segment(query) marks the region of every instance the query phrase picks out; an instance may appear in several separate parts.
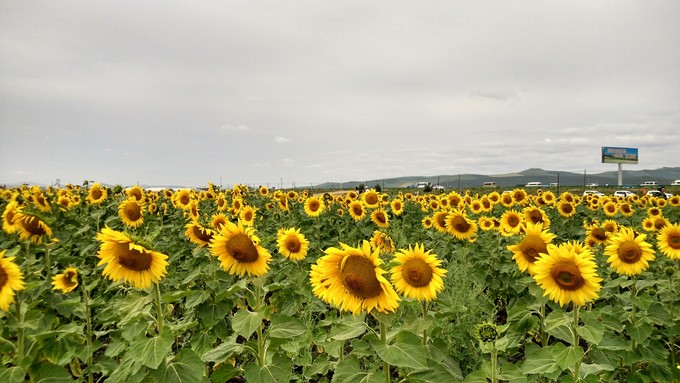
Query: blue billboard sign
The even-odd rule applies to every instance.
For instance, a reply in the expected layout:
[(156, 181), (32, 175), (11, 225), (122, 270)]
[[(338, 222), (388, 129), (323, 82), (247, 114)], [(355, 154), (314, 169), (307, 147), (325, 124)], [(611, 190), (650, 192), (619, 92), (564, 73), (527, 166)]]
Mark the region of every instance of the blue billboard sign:
[(617, 163), (638, 164), (638, 148), (609, 147), (602, 147), (602, 163)]

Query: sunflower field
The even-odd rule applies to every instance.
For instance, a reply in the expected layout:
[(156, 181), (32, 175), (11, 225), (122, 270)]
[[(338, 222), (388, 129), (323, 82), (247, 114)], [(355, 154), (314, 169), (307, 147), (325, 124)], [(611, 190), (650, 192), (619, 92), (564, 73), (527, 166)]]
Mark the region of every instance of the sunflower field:
[(407, 190), (321, 193), (308, 190), (273, 190), (236, 185), (226, 190), (209, 183), (206, 188), (155, 191), (87, 183), (59, 188), (0, 188), (0, 360), (0, 382), (328, 382), (679, 382), (680, 378), (680, 198), (581, 196), (577, 189), (556, 194), (549, 190), (476, 191), (414, 194)]

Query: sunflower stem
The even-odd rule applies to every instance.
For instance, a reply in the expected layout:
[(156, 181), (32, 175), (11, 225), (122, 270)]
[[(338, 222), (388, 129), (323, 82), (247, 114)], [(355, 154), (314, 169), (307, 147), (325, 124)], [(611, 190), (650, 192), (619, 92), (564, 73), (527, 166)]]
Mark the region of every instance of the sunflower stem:
[[(574, 304), (573, 312), (572, 333), (573, 337), (572, 346), (573, 348), (579, 347), (579, 338), (578, 330), (579, 324), (579, 306)], [(581, 357), (575, 364), (573, 372), (573, 377), (574, 381), (580, 381), (580, 373)]]
[[(423, 320), (426, 320), (428, 313), (428, 301), (424, 300), (423, 300), (422, 304), (423, 314)], [(423, 331), (423, 337), (422, 342), (424, 346), (426, 346), (428, 342), (428, 337), (427, 326)]]
[(46, 279), (48, 282), (51, 278), (51, 270), (50, 251), (50, 247), (46, 242), (45, 245), (45, 259)]
[(16, 315), (17, 325), (17, 343), (15, 348), (16, 350), (16, 365), (22, 367), (23, 363), (24, 353), (24, 333), (22, 305), (20, 292), (17, 291), (15, 294)]
[(495, 340), (494, 340), (492, 344), (491, 357), (491, 361), (490, 359), (491, 365), (491, 383), (497, 383), (497, 364), (498, 350), (496, 349)]
[[(261, 321), (257, 328), (258, 364), (260, 368), (264, 368), (266, 361), (266, 353), (263, 334), (263, 322)], [(259, 312), (262, 308), (262, 290), (261, 286), (257, 285), (256, 288), (256, 311)]]
[(162, 331), (164, 326), (164, 321), (161, 301), (161, 297), (159, 284), (156, 281), (154, 284), (154, 293), (155, 303), (157, 314), (157, 331), (159, 335)]
[(81, 288), (83, 297), (85, 314), (86, 326), (86, 343), (88, 350), (88, 382), (91, 383), (93, 382), (92, 370), (93, 364), (92, 337), (92, 333), (91, 314), (89, 302), (89, 294), (86, 286), (83, 280), (82, 289)]
[[(636, 289), (635, 280), (634, 282), (631, 286), (631, 322), (633, 327), (637, 327), (636, 307), (635, 300), (637, 292)], [(637, 343), (635, 339), (631, 339), (632, 343), (631, 344), (631, 350), (633, 351), (637, 348)]]
[(540, 334), (542, 347), (547, 347), (548, 345), (548, 339), (547, 335), (545, 331), (545, 314), (546, 304), (547, 303), (543, 302), (540, 307)]
[[(669, 289), (670, 293), (669, 306), (669, 310), (671, 321), (671, 323), (675, 323), (674, 320), (674, 309), (673, 300), (675, 299), (674, 288), (673, 273), (669, 277)], [(670, 343), (671, 365), (671, 368), (675, 368), (673, 367), (676, 366), (675, 351), (675, 336), (671, 332), (669, 341)]]
[[(386, 327), (383, 321), (380, 321), (380, 337), (382, 342), (387, 346), (387, 340)], [(390, 383), (391, 379), (390, 366), (388, 362), (384, 361), (383, 362), (383, 369), (385, 372), (385, 381), (386, 383)]]

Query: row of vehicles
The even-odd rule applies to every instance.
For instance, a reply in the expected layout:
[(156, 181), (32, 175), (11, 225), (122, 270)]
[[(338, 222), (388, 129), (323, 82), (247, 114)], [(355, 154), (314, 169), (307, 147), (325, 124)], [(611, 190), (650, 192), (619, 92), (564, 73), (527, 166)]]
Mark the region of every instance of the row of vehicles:
[[(627, 197), (637, 195), (631, 191), (627, 190), (618, 190), (613, 193), (614, 196), (621, 197)], [(655, 190), (650, 190), (643, 194), (648, 196), (661, 197), (663, 193), (659, 190), (653, 189)], [(605, 194), (599, 191), (595, 190), (585, 190), (583, 194), (584, 196), (591, 195), (605, 196)], [(672, 193), (664, 192), (665, 198), (667, 199), (672, 197)]]

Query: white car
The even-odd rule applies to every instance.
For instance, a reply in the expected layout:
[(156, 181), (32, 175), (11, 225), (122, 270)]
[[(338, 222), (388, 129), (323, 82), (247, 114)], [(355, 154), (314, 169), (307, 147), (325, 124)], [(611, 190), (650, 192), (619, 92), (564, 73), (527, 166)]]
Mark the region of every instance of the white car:
[(676, 180), (674, 181), (669, 185), (676, 186), (680, 186), (680, 180)]
[[(661, 192), (658, 190), (648, 190), (646, 194), (647, 196), (660, 197), (661, 197)], [(665, 198), (667, 199), (672, 197), (672, 194), (670, 193), (665, 192)]]
[(596, 190), (585, 190), (583, 194), (583, 196), (591, 195), (595, 195), (600, 197), (605, 196), (605, 194)]
[(585, 186), (587, 187), (597, 187), (600, 185), (597, 183), (590, 183)]
[(632, 192), (627, 190), (618, 190), (613, 193), (614, 196), (621, 197), (626, 197), (633, 196), (636, 194)]

